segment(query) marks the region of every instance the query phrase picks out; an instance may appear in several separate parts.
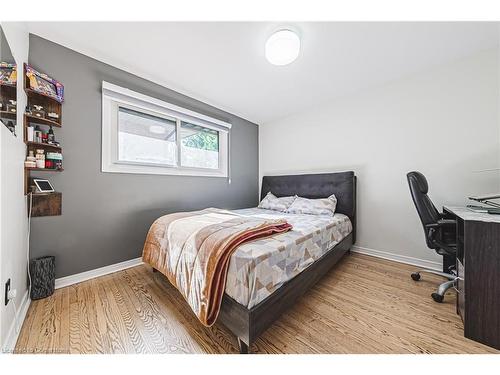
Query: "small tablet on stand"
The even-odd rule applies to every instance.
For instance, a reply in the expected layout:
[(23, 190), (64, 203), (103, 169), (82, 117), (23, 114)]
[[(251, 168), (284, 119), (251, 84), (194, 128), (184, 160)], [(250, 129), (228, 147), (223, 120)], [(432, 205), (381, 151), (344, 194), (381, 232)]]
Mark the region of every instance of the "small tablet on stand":
[(43, 193), (48, 193), (53, 192), (55, 191), (53, 187), (48, 180), (44, 179), (34, 178), (33, 181), (37, 188), (38, 192)]

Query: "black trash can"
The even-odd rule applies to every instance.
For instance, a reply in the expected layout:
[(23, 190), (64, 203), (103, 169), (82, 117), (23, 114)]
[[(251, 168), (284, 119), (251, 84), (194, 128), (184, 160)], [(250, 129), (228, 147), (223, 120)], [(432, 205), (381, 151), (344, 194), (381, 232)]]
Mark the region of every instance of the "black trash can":
[(55, 285), (55, 256), (45, 256), (30, 260), (29, 269), (31, 280), (31, 290), (30, 297), (32, 300), (36, 300), (48, 297), (54, 293)]

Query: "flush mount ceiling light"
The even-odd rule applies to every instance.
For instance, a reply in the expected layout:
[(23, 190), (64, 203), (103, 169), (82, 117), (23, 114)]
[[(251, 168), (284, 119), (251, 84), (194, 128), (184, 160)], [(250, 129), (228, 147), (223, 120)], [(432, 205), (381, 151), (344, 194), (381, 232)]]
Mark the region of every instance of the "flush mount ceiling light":
[(300, 49), (300, 41), (299, 37), (295, 32), (286, 29), (282, 29), (271, 35), (267, 41), (265, 47), (265, 54), (267, 59), (271, 64), (281, 66), (290, 64), (298, 57)]

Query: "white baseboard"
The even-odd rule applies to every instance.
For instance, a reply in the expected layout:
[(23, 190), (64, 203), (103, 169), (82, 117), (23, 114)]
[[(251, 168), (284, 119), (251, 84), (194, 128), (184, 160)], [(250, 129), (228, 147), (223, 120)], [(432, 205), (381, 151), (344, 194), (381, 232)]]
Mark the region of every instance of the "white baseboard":
[(57, 289), (78, 283), (101, 276), (102, 276), (136, 266), (142, 264), (142, 258), (137, 258), (114, 264), (88, 271), (64, 277), (55, 280), (55, 288)]
[[(6, 338), (4, 347), (2, 349), (3, 353), (13, 353), (21, 328), (26, 316), (31, 301), (28, 294), (28, 291), (26, 291), (22, 299), (21, 304), (16, 312), (17, 314), (15, 315), (10, 327)], [(12, 304), (12, 300), (8, 303)], [(16, 323), (18, 324), (16, 328)]]
[(351, 250), (354, 252), (372, 256), (389, 260), (401, 263), (413, 265), (419, 268), (430, 269), (435, 270), (442, 271), (442, 263), (438, 262), (420, 259), (377, 250), (358, 246), (354, 245)]

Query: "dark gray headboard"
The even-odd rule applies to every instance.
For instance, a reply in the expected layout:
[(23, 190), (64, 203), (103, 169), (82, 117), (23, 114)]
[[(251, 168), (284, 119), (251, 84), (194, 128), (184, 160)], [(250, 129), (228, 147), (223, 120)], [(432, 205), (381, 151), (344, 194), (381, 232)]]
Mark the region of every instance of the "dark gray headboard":
[(337, 200), (337, 212), (347, 215), (350, 219), (353, 225), (353, 240), (355, 240), (356, 226), (356, 177), (353, 171), (346, 172), (315, 174), (272, 176), (264, 176), (262, 181), (261, 200), (270, 191), (278, 197), (296, 195), (312, 199), (325, 198), (335, 193)]

